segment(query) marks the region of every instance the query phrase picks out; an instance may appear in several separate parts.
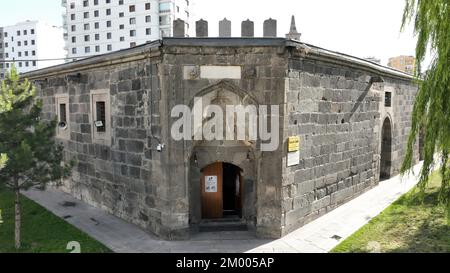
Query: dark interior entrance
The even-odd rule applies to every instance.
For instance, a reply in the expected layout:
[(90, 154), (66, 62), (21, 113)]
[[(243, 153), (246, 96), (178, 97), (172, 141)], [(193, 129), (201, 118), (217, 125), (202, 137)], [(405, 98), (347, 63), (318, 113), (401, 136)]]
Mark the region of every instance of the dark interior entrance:
[(233, 164), (217, 162), (207, 167), (202, 170), (202, 219), (216, 219), (234, 217), (242, 218), (243, 189), (242, 180), (241, 169)]
[(241, 170), (237, 167), (231, 164), (225, 163), (223, 165), (223, 213), (224, 217), (229, 216), (238, 215), (236, 216), (242, 217), (241, 195)]
[(386, 180), (390, 178), (391, 177), (392, 157), (392, 130), (390, 121), (387, 117), (383, 123), (382, 132), (381, 157), (380, 166), (380, 180)]

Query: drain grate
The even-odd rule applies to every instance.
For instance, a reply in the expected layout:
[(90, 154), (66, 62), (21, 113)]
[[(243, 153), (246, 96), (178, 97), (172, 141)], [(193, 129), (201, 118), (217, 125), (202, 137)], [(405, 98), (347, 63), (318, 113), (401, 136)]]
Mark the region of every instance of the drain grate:
[(342, 237), (337, 235), (333, 235), (331, 238), (338, 241), (342, 239)]
[(73, 202), (66, 201), (62, 203), (61, 206), (66, 207), (74, 207), (77, 205), (75, 204), (77, 203)]

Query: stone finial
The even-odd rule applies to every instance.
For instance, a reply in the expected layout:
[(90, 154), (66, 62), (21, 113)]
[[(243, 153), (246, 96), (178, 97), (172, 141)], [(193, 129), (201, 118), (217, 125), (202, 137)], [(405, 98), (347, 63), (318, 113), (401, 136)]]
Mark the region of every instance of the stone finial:
[(179, 19), (173, 21), (173, 37), (178, 38), (183, 38), (186, 36), (185, 33), (185, 23), (183, 20)]
[(247, 20), (242, 22), (241, 29), (241, 36), (244, 37), (254, 37), (254, 22), (247, 19)]
[(219, 37), (231, 37), (231, 21), (230, 21), (225, 18), (221, 21), (219, 21)]
[(301, 33), (298, 33), (296, 26), (295, 20), (295, 16), (292, 16), (291, 22), (290, 31), (286, 36), (286, 38), (294, 40), (296, 40), (300, 41), (301, 35)]
[(200, 19), (200, 20), (196, 22), (196, 37), (208, 37), (208, 21), (206, 21), (202, 19)]
[(269, 20), (264, 21), (264, 25), (263, 36), (266, 37), (277, 37), (277, 21), (272, 19), (272, 18), (267, 19)]

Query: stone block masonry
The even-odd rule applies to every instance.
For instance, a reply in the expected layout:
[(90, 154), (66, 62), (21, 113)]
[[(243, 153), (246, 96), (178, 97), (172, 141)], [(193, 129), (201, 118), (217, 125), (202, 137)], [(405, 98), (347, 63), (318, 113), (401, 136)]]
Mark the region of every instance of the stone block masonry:
[[(377, 185), (380, 178), (380, 165), (391, 175), (398, 173), (410, 126), (409, 120), (417, 87), (413, 84), (410, 76), (351, 57), (334, 53), (295, 41), (273, 37), (274, 20), (266, 22), (268, 38), (252, 38), (253, 22), (245, 20), (243, 27), (246, 38), (169, 38), (134, 48), (34, 72), (24, 75), (36, 84), (39, 96), (44, 104), (43, 118), (50, 120), (58, 116), (57, 97), (68, 97), (69, 137), (58, 139), (65, 145), (66, 159), (75, 159), (77, 163), (71, 178), (65, 182), (64, 189), (75, 197), (105, 210), (165, 239), (171, 240), (188, 239), (203, 221), (201, 181), (205, 168), (219, 162), (235, 165), (241, 172), (241, 220), (261, 238), (278, 238), (283, 236)], [(177, 119), (171, 118), (171, 110), (178, 105), (191, 106), (197, 96), (212, 102), (242, 105), (275, 105), (280, 107), (279, 148), (273, 152), (264, 152), (259, 149), (261, 142), (229, 141), (175, 141), (171, 136), (171, 127)], [(289, 137), (300, 137), (299, 163), (289, 167), (287, 161)], [(198, 36), (207, 36), (206, 21), (198, 24)], [(223, 20), (222, 36), (228, 36), (228, 21)], [(385, 96), (389, 93), (392, 103), (386, 107)], [(95, 126), (103, 122), (107, 125), (101, 131)], [(183, 25), (178, 21), (181, 34)]]

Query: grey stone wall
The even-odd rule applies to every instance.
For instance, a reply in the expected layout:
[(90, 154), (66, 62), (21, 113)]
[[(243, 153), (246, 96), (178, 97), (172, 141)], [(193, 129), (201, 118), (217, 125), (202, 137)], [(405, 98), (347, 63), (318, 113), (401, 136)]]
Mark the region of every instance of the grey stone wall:
[[(87, 71), (82, 69), (73, 74), (44, 79), (37, 82), (38, 92), (44, 103), (44, 118), (51, 119), (55, 118), (56, 108), (54, 96), (58, 94), (69, 94), (70, 108), (70, 140), (62, 141), (66, 147), (66, 157), (77, 161), (71, 179), (65, 183), (67, 191), (79, 199), (94, 205), (157, 234), (170, 237), (171, 229), (163, 224), (163, 213), (169, 202), (163, 194), (167, 188), (164, 184), (166, 175), (161, 167), (161, 154), (155, 150), (161, 136), (161, 129), (159, 108), (161, 97), (161, 92), (158, 71), (160, 63), (159, 59), (147, 59), (149, 60), (128, 63), (116, 66), (109, 66)], [(92, 136), (90, 101), (90, 91), (97, 89), (109, 89), (111, 97), (111, 117), (107, 120), (112, 123), (111, 146), (101, 145), (93, 143)]]
[[(283, 110), (284, 92), (284, 76), (287, 69), (287, 60), (283, 52), (277, 47), (222, 47), (218, 46), (186, 47), (178, 47), (174, 46), (165, 48), (164, 61), (161, 80), (164, 100), (167, 104), (162, 112), (166, 116), (170, 115), (170, 109), (176, 105), (191, 105), (195, 96), (200, 97), (217, 90), (225, 90), (237, 94), (241, 99), (249, 97), (252, 104), (279, 105)], [(235, 142), (224, 142), (209, 144), (191, 141), (173, 141), (169, 139), (167, 149), (170, 165), (170, 198), (173, 202), (172, 210), (174, 217), (171, 224), (179, 223), (180, 217), (185, 223), (185, 227), (189, 226), (189, 218), (192, 225), (198, 223), (201, 203), (198, 195), (201, 169), (215, 162), (225, 162), (232, 163), (244, 170), (245, 190), (245, 218), (251, 227), (255, 228), (259, 237), (277, 238), (281, 236), (281, 195), (282, 147), (273, 152), (259, 152), (259, 143), (248, 146)], [(206, 79), (195, 73), (187, 78), (183, 78), (185, 67), (197, 72), (201, 66), (239, 66), (242, 70), (241, 76), (237, 79)], [(163, 134), (168, 135), (173, 122), (178, 119), (164, 119), (163, 124), (168, 124)], [(198, 162), (195, 166), (191, 158), (195, 151)], [(251, 155), (251, 160), (246, 160), (248, 150)], [(282, 111), (280, 120), (284, 120)]]
[[(55, 68), (32, 74), (38, 88), (38, 94), (44, 103), (43, 118), (54, 119), (56, 114), (55, 95), (69, 94), (70, 140), (62, 140), (66, 148), (66, 158), (78, 161), (72, 176), (65, 184), (66, 190), (76, 197), (137, 225), (166, 239), (186, 239), (201, 219), (200, 179), (202, 168), (216, 162), (231, 163), (243, 169), (244, 197), (243, 219), (260, 237), (279, 238), (377, 185), (380, 171), (381, 129), (384, 119), (388, 116), (392, 123), (392, 175), (398, 174), (410, 128), (410, 119), (416, 88), (406, 77), (394, 77), (392, 73), (383, 73), (384, 82), (371, 84), (371, 77), (380, 76), (377, 70), (332, 58), (314, 59), (310, 54), (297, 54), (295, 47), (287, 47), (284, 40), (228, 40), (223, 46), (214, 40), (167, 39), (164, 45), (153, 46), (149, 52), (140, 51), (120, 52), (115, 56), (100, 56), (101, 64), (91, 64), (62, 72)], [(247, 105), (280, 105), (280, 147), (274, 152), (260, 152), (260, 142), (220, 141), (175, 141), (171, 136), (171, 127), (178, 118), (171, 118), (171, 110), (177, 105), (191, 106), (195, 97), (203, 97), (219, 91), (229, 100)], [(93, 142), (91, 103), (90, 92), (98, 89), (109, 89), (111, 105), (111, 145), (100, 145)], [(301, 136), (300, 165), (287, 167), (287, 139), (291, 136)], [(384, 92), (392, 92), (392, 107), (384, 107)], [(166, 147), (159, 153), (155, 147), (163, 143)], [(202, 69), (214, 73), (202, 74)], [(71, 65), (62, 66), (69, 70)]]
[[(411, 82), (384, 77), (384, 83), (370, 84), (370, 79), (375, 73), (349, 67), (344, 64), (338, 64), (298, 57), (290, 58), (288, 84), (286, 96), (286, 114), (284, 140), (291, 136), (301, 136), (300, 162), (298, 166), (288, 167), (285, 159), (283, 163), (282, 209), (283, 217), (283, 236), (377, 185), (379, 181), (379, 172), (382, 122), (388, 113), (393, 112), (392, 122), (394, 123), (392, 159), (395, 163), (392, 169), (392, 175), (398, 174), (409, 131), (411, 114), (416, 88)], [(392, 109), (384, 109), (384, 89), (394, 92)], [(287, 142), (283, 152), (287, 153)]]

